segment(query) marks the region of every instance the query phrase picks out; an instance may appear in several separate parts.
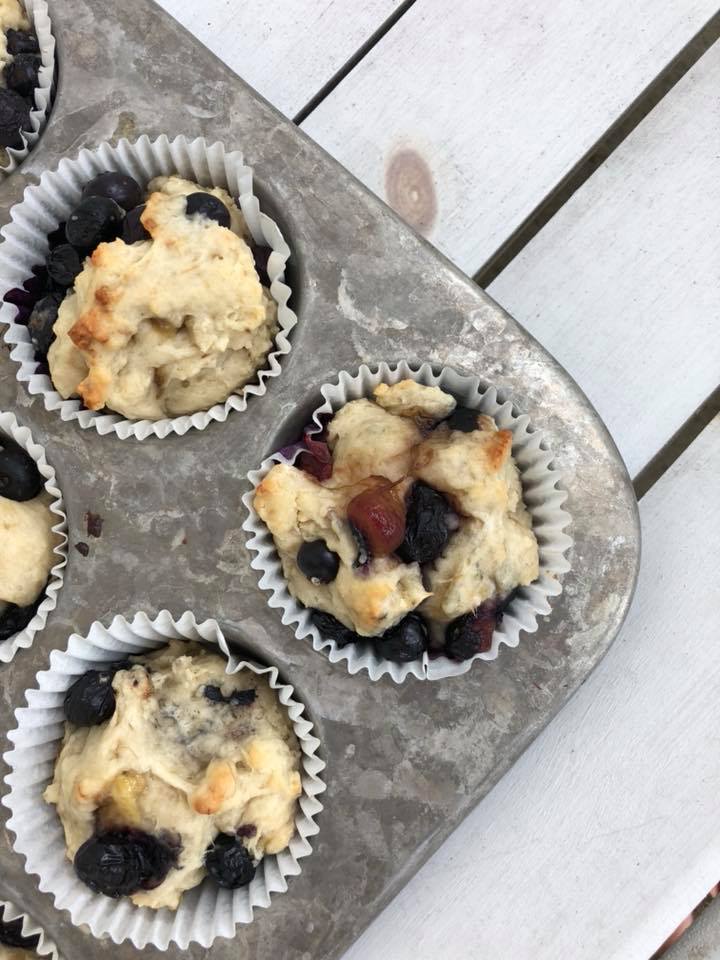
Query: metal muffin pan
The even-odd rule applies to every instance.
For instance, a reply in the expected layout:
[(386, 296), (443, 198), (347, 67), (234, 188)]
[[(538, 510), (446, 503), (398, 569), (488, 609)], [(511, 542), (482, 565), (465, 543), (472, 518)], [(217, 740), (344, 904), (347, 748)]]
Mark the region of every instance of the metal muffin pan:
[[(54, 0), (53, 21), (58, 44), (59, 81), (55, 105), (46, 129), (29, 157), (0, 187), (0, 218), (4, 224), (26, 186), (65, 157), (119, 136), (202, 135), (244, 152), (264, 208), (278, 222), (293, 251), (290, 279), (298, 321), (281, 375), (241, 413), (201, 431), (140, 442), (99, 435), (62, 421), (15, 380), (16, 369), (4, 344), (0, 357), (0, 410), (11, 410), (45, 448), (66, 501), (71, 553), (57, 607), (30, 647), (1, 669), (0, 731), (5, 734), (53, 648), (65, 649), (70, 632), (85, 633), (93, 620), (167, 608), (176, 616), (189, 609), (200, 619), (213, 617), (257, 658), (277, 665), (308, 707), (322, 742), (328, 787), (311, 856), (302, 861), (302, 874), (233, 938), (216, 940), (211, 948), (145, 950), (142, 955), (229, 960), (241, 952), (258, 960), (330, 960), (340, 955), (554, 716), (606, 652), (627, 613), (637, 573), (640, 537), (634, 492), (615, 446), (591, 405), (566, 373), (514, 320), (154, 4), (144, 0), (109, 7), (98, 0)], [(522, 634), (520, 646), (458, 678), (433, 683), (370, 681), (363, 672), (353, 677), (283, 627), (250, 569), (241, 499), (249, 471), (296, 433), (318, 401), (320, 385), (361, 362), (405, 360), (451, 365), (491, 382), (546, 434), (562, 471), (574, 545), (562, 592), (536, 634)], [(139, 954), (131, 945), (93, 939), (40, 892), (4, 832), (0, 842), (0, 897), (18, 903), (56, 941), (61, 956), (129, 960)], [(103, 516), (101, 538), (87, 535), (87, 511)], [(80, 541), (90, 545), (86, 558), (73, 547)]]

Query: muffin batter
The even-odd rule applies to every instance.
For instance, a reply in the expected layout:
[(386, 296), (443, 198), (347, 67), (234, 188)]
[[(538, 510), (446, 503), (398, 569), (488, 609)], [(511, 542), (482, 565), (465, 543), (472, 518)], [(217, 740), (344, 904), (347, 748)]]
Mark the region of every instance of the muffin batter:
[[(226, 191), (219, 188), (206, 189), (179, 177), (160, 177), (150, 182), (141, 221), (151, 238), (128, 244), (119, 239), (96, 246), (61, 305), (54, 327), (56, 338), (47, 355), (52, 381), (62, 397), (79, 396), (90, 410), (109, 408), (130, 419), (156, 420), (206, 410), (249, 382), (264, 363), (278, 329), (276, 303), (259, 281), (249, 244), (250, 236), (241, 214)], [(229, 229), (203, 215), (186, 213), (186, 196), (200, 192), (211, 194), (222, 202), (231, 216)]]
[(0, 552), (0, 607), (3, 602), (23, 607), (32, 603), (42, 591), (52, 568), (58, 559), (53, 551), (60, 539), (51, 529), (59, 521), (48, 508), (52, 500), (45, 491), (38, 496), (25, 502), (17, 502), (0, 496), (0, 541), (2, 545)]
[[(466, 421), (460, 429), (453, 428), (454, 398), (440, 389), (406, 380), (391, 386), (380, 384), (371, 398), (347, 402), (326, 426), (326, 443), (332, 455), (332, 474), (319, 479), (294, 465), (275, 464), (254, 492), (254, 506), (273, 536), (291, 593), (305, 606), (330, 615), (359, 637), (379, 637), (416, 609), (431, 623), (445, 625), (480, 608), (487, 600), (506, 598), (515, 587), (531, 583), (538, 575), (538, 547), (523, 500), (519, 473), (511, 454), (512, 434), (498, 429), (491, 417), (464, 410)], [(404, 548), (396, 543), (365, 561), (349, 520), (350, 502), (364, 489), (385, 487), (378, 509), (387, 511), (383, 522), (387, 528), (398, 512), (403, 523), (415, 481), (435, 504), (446, 539), (426, 562), (403, 562)], [(309, 576), (301, 570), (303, 545), (319, 542), (337, 557), (337, 573), (329, 566), (328, 576)], [(420, 530), (435, 522), (427, 513), (421, 515)]]
[[(94, 834), (128, 828), (161, 837), (176, 853), (175, 864), (156, 888), (134, 893), (131, 898), (138, 906), (177, 908), (182, 892), (200, 883), (205, 876), (204, 855), (219, 833), (240, 835), (254, 860), (284, 850), (293, 835), (297, 800), (301, 793), (300, 749), (288, 717), (266, 680), (247, 669), (227, 676), (225, 659), (196, 645), (173, 640), (167, 647), (139, 659), (128, 669), (119, 669), (112, 682), (116, 703), (112, 718), (96, 726), (77, 727), (67, 722), (63, 745), (56, 764), (54, 780), (44, 793), (47, 801), (56, 805), (65, 832), (67, 856), (72, 860), (80, 846)], [(231, 700), (233, 691), (250, 691), (236, 696), (238, 703)]]

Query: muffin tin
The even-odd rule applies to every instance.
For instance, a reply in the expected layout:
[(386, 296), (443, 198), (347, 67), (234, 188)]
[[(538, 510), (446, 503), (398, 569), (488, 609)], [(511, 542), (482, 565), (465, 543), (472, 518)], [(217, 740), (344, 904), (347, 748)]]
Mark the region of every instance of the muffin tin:
[[(638, 515), (631, 484), (613, 442), (592, 407), (561, 367), (510, 317), (158, 8), (146, 0), (108, 7), (97, 0), (54, 0), (53, 11), (60, 77), (55, 105), (44, 134), (22, 166), (0, 185), (0, 218), (4, 224), (27, 185), (79, 149), (124, 136), (203, 136), (244, 152), (264, 209), (278, 222), (292, 250), (291, 283), (298, 320), (282, 373), (247, 409), (201, 431), (138, 442), (81, 430), (31, 399), (3, 345), (0, 406), (30, 428), (56, 470), (68, 514), (70, 546), (64, 586), (45, 629), (2, 670), (1, 731), (15, 727), (13, 713), (55, 649), (65, 649), (69, 635), (119, 614), (192, 611), (198, 619), (213, 618), (256, 659), (277, 665), (308, 708), (320, 738), (328, 786), (313, 851), (284, 896), (209, 949), (168, 947), (165, 957), (228, 960), (239, 951), (258, 960), (336, 959), (495, 782), (581, 683), (606, 651), (625, 617), (633, 590), (639, 555)], [(259, 588), (242, 528), (247, 474), (298, 432), (320, 400), (318, 386), (363, 363), (402, 359), (476, 372), (543, 430), (562, 473), (574, 544), (561, 595), (537, 632), (462, 676), (431, 684), (354, 676), (292, 635)], [(0, 897), (22, 905), (56, 942), (61, 956), (138, 957), (131, 944), (96, 940), (42, 894), (4, 833), (0, 841)], [(101, 537), (88, 533), (86, 512), (103, 517)], [(74, 546), (88, 544), (85, 557)]]

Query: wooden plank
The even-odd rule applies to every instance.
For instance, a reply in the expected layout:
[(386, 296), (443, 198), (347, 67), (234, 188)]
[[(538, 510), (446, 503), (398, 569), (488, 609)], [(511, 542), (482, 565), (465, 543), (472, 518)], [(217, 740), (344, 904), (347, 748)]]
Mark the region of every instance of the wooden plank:
[(493, 0), (419, 0), (302, 125), (305, 130), (470, 275), (486, 261), (636, 97), (718, 9), (718, 0), (685, 0), (681, 3), (658, 3), (653, 0), (587, 2), (583, 0), (545, 0), (498, 3)]
[(714, 45), (490, 286), (488, 290), (564, 364), (598, 408), (615, 439), (633, 476), (643, 467), (720, 382), (720, 112), (720, 43)]
[(720, 417), (715, 419), (642, 501), (643, 561), (636, 599), (623, 632), (595, 673), (500, 783), (424, 867), (346, 955), (344, 960), (363, 960), (383, 956), (399, 960), (506, 958), (514, 960), (646, 960), (717, 880), (720, 861), (718, 731), (720, 727), (717, 552), (720, 539), (720, 502), (717, 495), (720, 470)]
[(158, 0), (161, 6), (187, 28), (229, 66), (286, 115), (293, 117), (397, 8), (402, 0), (366, 0), (361, 4), (348, 4), (347, 0), (284, 0), (280, 4), (249, 0), (236, 5), (226, 0)]

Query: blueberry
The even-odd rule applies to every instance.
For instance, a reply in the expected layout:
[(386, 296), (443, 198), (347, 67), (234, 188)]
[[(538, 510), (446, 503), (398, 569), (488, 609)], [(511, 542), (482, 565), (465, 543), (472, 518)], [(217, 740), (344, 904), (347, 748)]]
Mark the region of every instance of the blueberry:
[(74, 866), (79, 879), (95, 892), (115, 899), (145, 889), (152, 889), (162, 883), (171, 867), (176, 864), (176, 852), (166, 843), (156, 837), (138, 830), (120, 829), (94, 835), (82, 844), (75, 855)]
[(4, 918), (4, 908), (2, 908), (3, 918), (0, 922), (0, 943), (4, 946), (16, 948), (21, 948), (25, 950), (34, 950), (39, 944), (40, 935), (24, 936), (22, 933), (22, 918), (6, 921)]
[(442, 552), (447, 542), (449, 534), (447, 519), (452, 512), (448, 503), (440, 493), (422, 482), (416, 482), (410, 491), (407, 502), (405, 533), (404, 539), (396, 553), (406, 563), (415, 562), (426, 563), (436, 559)]
[(222, 833), (218, 835), (213, 843), (207, 848), (205, 856), (205, 866), (210, 877), (222, 888), (233, 889), (250, 884), (255, 874), (255, 867), (252, 859), (241, 839), (236, 836)]
[(36, 358), (45, 358), (50, 346), (55, 339), (54, 326), (57, 319), (59, 308), (64, 297), (65, 291), (49, 293), (36, 303), (28, 320), (27, 325), (30, 337), (36, 352)]
[(52, 250), (56, 247), (67, 242), (66, 235), (66, 222), (61, 222), (55, 230), (51, 232), (48, 236), (49, 249)]
[(51, 279), (60, 287), (69, 287), (73, 285), (75, 278), (80, 272), (82, 268), (82, 260), (76, 249), (68, 243), (64, 243), (53, 248), (48, 255), (46, 262), (47, 272)]
[(448, 625), (445, 632), (445, 644), (444, 649), (447, 656), (455, 660), (462, 661), (489, 650), (492, 643), (492, 636), (496, 626), (501, 622), (504, 610), (511, 601), (513, 594), (505, 598), (491, 597), (474, 610), (457, 618)]
[(458, 406), (448, 418), (444, 422), (453, 430), (461, 431), (466, 433), (472, 432), (478, 428), (477, 422), (477, 418), (479, 414), (477, 410), (473, 410), (464, 407)]
[(203, 695), (211, 702), (223, 703), (235, 706), (244, 706), (251, 705), (256, 700), (256, 690), (252, 688), (244, 690), (234, 690), (227, 696), (222, 693), (221, 688), (215, 685), (206, 685), (203, 690)]
[(269, 288), (271, 282), (267, 270), (269, 257), (272, 252), (272, 248), (251, 243), (250, 247), (254, 262), (256, 271), (262, 285)]
[(419, 614), (411, 612), (396, 625), (388, 630), (381, 636), (375, 639), (375, 648), (378, 656), (388, 660), (400, 663), (409, 662), (419, 659), (427, 648), (428, 644), (427, 629), (423, 619)]
[(17, 148), (22, 146), (22, 138), (19, 131), (29, 126), (30, 106), (19, 93), (2, 87), (0, 91), (0, 146)]
[(14, 501), (20, 502), (30, 500), (39, 494), (43, 487), (43, 481), (36, 464), (29, 454), (11, 439), (4, 437), (0, 437), (0, 495)]
[(142, 189), (135, 179), (126, 174), (113, 171), (107, 171), (98, 175), (86, 184), (82, 192), (82, 200), (92, 197), (100, 197), (112, 200), (125, 210), (129, 211), (142, 204)]
[(66, 225), (66, 238), (68, 243), (82, 250), (93, 250), (99, 243), (115, 239), (118, 235), (124, 214), (122, 208), (112, 199), (105, 197), (89, 197), (82, 200), (69, 216)]
[(11, 28), (6, 32), (7, 48), (8, 53), (14, 56), (27, 53), (36, 54), (40, 53), (39, 43), (35, 35), (29, 32), (17, 30)]
[(141, 217), (145, 209), (145, 205), (141, 204), (131, 209), (125, 216), (123, 221), (121, 237), (126, 244), (131, 244), (140, 241), (151, 239), (151, 236), (141, 222)]
[(324, 638), (335, 640), (339, 647), (343, 647), (351, 643), (355, 643), (362, 639), (358, 634), (343, 624), (330, 614), (316, 609), (311, 610), (311, 618), (313, 623)]
[(197, 192), (187, 196), (186, 201), (186, 214), (190, 216), (198, 214), (215, 221), (222, 226), (228, 228), (230, 227), (230, 214), (228, 210), (221, 200), (214, 196), (203, 192)]
[(301, 572), (314, 583), (328, 584), (336, 578), (339, 568), (339, 556), (328, 548), (324, 540), (320, 539), (302, 543), (297, 555), (297, 563)]
[(37, 55), (26, 53), (15, 56), (14, 60), (6, 65), (3, 72), (7, 88), (16, 92), (23, 98), (30, 97), (38, 83), (38, 72), (40, 65), (40, 59)]
[(5, 640), (18, 633), (25, 628), (36, 613), (39, 601), (28, 606), (20, 607), (10, 603), (0, 614), (0, 641)]
[(77, 726), (85, 727), (98, 725), (111, 718), (115, 710), (115, 696), (112, 684), (115, 671), (111, 669), (101, 671), (91, 670), (82, 675), (67, 691), (64, 702), (64, 708), (66, 719)]

